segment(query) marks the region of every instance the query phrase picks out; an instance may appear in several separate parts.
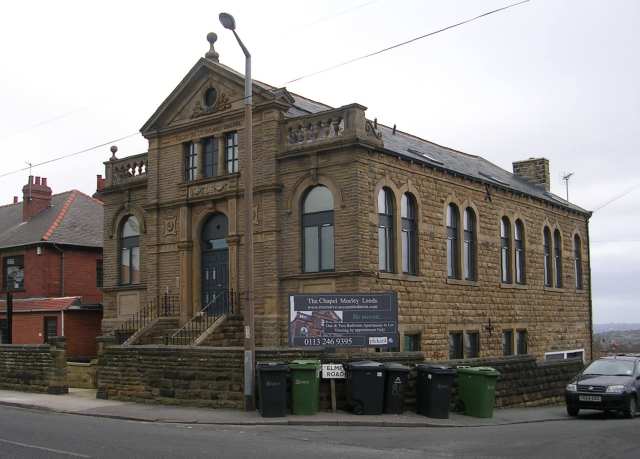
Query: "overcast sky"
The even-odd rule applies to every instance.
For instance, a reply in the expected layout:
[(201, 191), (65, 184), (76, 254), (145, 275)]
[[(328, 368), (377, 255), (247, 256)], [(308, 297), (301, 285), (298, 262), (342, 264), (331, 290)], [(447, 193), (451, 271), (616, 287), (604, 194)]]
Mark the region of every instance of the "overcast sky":
[[(512, 161), (540, 155), (550, 159), (553, 191), (564, 196), (563, 173), (571, 172), (570, 199), (579, 205), (592, 210), (638, 184), (638, 189), (594, 213), (591, 222), (594, 322), (640, 322), (638, 301), (640, 270), (640, 73), (640, 1), (533, 0), (528, 3), (374, 57), (287, 85), (288, 89), (334, 106), (357, 102), (368, 107), (368, 117), (447, 146), (481, 155), (510, 171)], [(231, 34), (219, 25), (217, 14), (225, 10), (235, 15), (239, 33), (252, 53), (254, 78), (278, 86), (302, 75), (472, 17), (516, 0), (398, 0), (270, 1), (90, 2), (62, 1), (12, 2), (4, 7), (0, 23), (0, 124), (1, 174), (68, 153), (72, 153), (136, 132), (207, 49), (206, 32), (216, 31), (219, 38), (216, 46), (221, 62), (243, 71), (243, 56)], [(48, 177), (54, 193), (75, 188), (90, 194), (95, 190), (95, 175), (103, 172), (102, 162), (110, 156), (108, 146), (34, 169), (33, 174)], [(20, 195), (28, 171), (0, 178), (0, 203), (9, 203), (14, 195)], [(146, 151), (146, 143), (140, 135), (118, 143), (120, 157)]]

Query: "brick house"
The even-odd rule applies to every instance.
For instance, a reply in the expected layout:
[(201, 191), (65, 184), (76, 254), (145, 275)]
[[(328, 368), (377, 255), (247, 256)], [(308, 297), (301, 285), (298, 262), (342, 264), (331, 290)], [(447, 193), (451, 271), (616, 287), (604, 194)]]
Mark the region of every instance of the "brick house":
[(45, 343), (50, 336), (63, 336), (67, 338), (68, 356), (72, 359), (86, 359), (96, 355), (95, 337), (100, 334), (102, 315), (100, 283), (102, 278), (102, 202), (75, 190), (53, 195), (46, 178), (30, 177), (23, 189), (22, 203), (15, 196), (13, 204), (0, 206), (0, 263), (2, 275), (0, 282), (0, 334), (4, 343), (7, 338), (7, 324), (5, 295), (8, 289), (12, 291), (14, 299), (12, 336), (14, 344), (32, 344)]
[[(334, 108), (279, 88), (255, 81), (253, 131), (255, 186), (253, 215), (254, 221), (256, 334), (257, 346), (287, 346), (289, 293), (370, 292), (397, 292), (402, 349), (424, 351), (427, 358), (440, 359), (530, 353), (543, 360), (571, 356), (590, 357), (591, 315), (588, 223), (591, 213), (551, 193), (548, 161), (542, 157), (513, 163), (513, 174), (480, 157), (444, 147), (366, 118), (366, 107), (355, 103)], [(159, 294), (168, 292), (179, 297), (176, 327), (186, 323), (226, 291), (240, 292), (240, 307), (232, 313), (242, 313), (244, 281), (243, 188), (241, 179), (246, 138), (243, 134), (243, 75), (218, 62), (217, 52), (200, 59), (140, 130), (149, 143), (148, 153), (118, 159), (113, 147), (100, 197), (104, 202), (104, 330), (116, 329)]]

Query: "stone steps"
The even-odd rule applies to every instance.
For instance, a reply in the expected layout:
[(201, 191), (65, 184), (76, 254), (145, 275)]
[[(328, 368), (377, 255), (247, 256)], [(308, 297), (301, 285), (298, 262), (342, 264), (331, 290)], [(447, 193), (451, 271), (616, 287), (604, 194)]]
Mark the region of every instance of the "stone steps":
[(228, 316), (223, 324), (206, 340), (202, 344), (203, 346), (224, 347), (234, 347), (243, 345), (244, 337), (244, 320), (242, 316), (236, 315)]

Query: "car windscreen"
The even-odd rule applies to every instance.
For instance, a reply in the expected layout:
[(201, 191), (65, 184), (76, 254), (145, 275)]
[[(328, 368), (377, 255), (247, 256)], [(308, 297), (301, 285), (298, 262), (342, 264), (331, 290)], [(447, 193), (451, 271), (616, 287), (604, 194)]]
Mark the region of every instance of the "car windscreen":
[(626, 360), (603, 359), (595, 361), (588, 366), (583, 373), (586, 375), (627, 376), (631, 376), (633, 374), (634, 366), (634, 361)]

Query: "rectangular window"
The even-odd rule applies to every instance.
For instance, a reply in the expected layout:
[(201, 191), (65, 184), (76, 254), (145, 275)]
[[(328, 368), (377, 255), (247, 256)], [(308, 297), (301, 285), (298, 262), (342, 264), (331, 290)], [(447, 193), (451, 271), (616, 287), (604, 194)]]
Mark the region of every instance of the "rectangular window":
[(196, 179), (197, 165), (196, 146), (194, 142), (189, 142), (184, 145), (184, 158), (185, 180), (188, 181), (192, 181)]
[(321, 241), (320, 240), (321, 248), (321, 271), (329, 271), (334, 269), (334, 228), (332, 224), (326, 224), (320, 227)]
[(5, 257), (3, 263), (3, 285), (6, 290), (24, 290), (24, 279), (25, 275), (24, 268), (24, 257), (20, 255), (21, 256), (15, 256)]
[(120, 280), (121, 284), (130, 284), (131, 282), (130, 270), (131, 258), (131, 249), (127, 248), (123, 248), (121, 251), (121, 267)]
[(131, 284), (140, 284), (140, 247), (132, 247), (131, 250)]
[(479, 332), (465, 332), (465, 358), (475, 358), (479, 357), (480, 349), (480, 337)]
[(204, 159), (203, 164), (203, 173), (204, 177), (213, 177), (218, 175), (218, 143), (216, 137), (210, 137), (203, 140)]
[(97, 260), (96, 263), (96, 287), (100, 288), (103, 287), (103, 260)]
[(449, 332), (449, 359), (460, 359), (464, 358), (463, 351), (463, 332)]
[(319, 238), (318, 236), (319, 226), (309, 226), (304, 228), (304, 261), (305, 265), (304, 268), (305, 272), (315, 272), (319, 271)]
[(225, 156), (227, 171), (229, 174), (238, 172), (239, 168), (238, 141), (238, 132), (232, 132), (225, 135)]
[(4, 319), (0, 319), (0, 344), (9, 344), (8, 327), (8, 320)]
[(503, 330), (502, 341), (502, 348), (504, 356), (509, 356), (513, 355), (513, 330)]
[(527, 330), (517, 330), (516, 336), (516, 340), (517, 354), (520, 355), (524, 355), (528, 353), (528, 335)]
[(45, 344), (48, 343), (50, 337), (51, 338), (57, 336), (57, 317), (44, 317), (44, 334), (43, 341)]
[(466, 280), (475, 281), (476, 279), (473, 241), (469, 236), (469, 239), (467, 233), (465, 230), (464, 251), (463, 261), (464, 265), (464, 275)]
[(409, 352), (420, 351), (420, 344), (421, 338), (420, 340), (421, 334), (404, 334), (404, 351)]
[(393, 272), (392, 262), (393, 258), (392, 237), (392, 231), (390, 227), (379, 226), (378, 229), (379, 255), (379, 270), (385, 272)]

